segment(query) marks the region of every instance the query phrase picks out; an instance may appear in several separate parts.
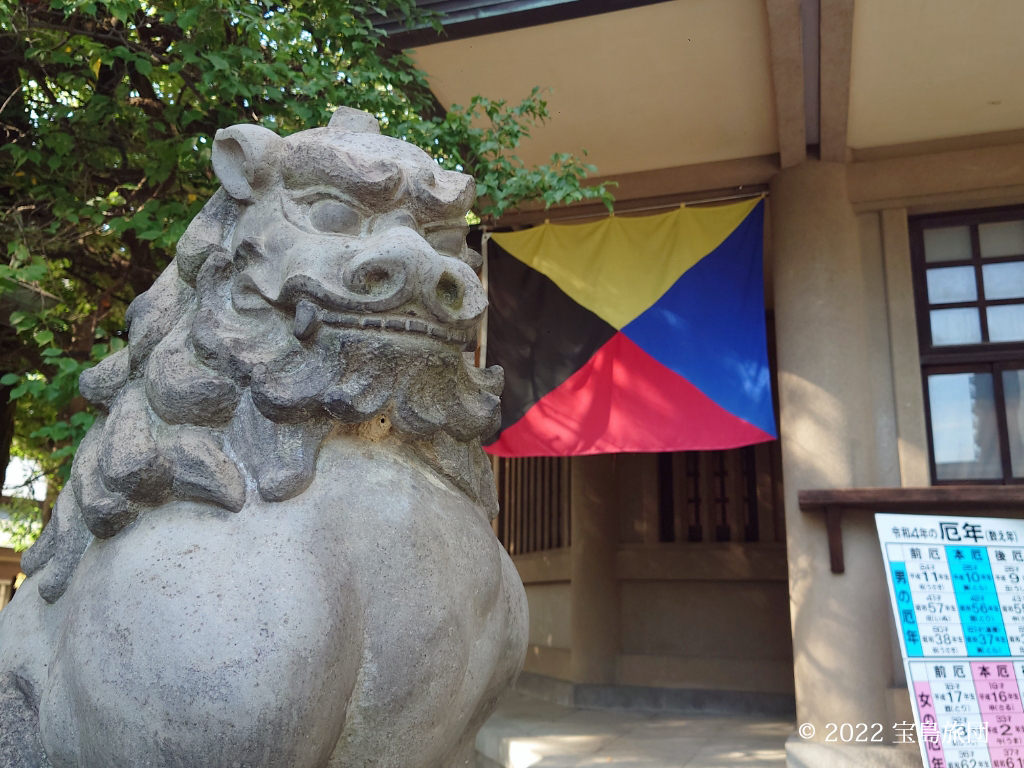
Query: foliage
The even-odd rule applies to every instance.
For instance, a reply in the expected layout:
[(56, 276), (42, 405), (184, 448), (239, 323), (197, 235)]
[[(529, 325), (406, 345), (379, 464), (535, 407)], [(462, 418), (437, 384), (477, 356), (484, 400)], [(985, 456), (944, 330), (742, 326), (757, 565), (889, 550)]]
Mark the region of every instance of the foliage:
[(381, 12), (405, 14), (411, 24), (430, 20), (409, 0), (281, 0), (0, 0), (0, 235), (7, 244), (7, 264), (0, 264), (0, 322), (9, 315), (9, 325), (0, 328), (0, 384), (17, 403), (14, 452), (41, 460), (54, 488), (66, 479), (72, 453), (94, 418), (77, 391), (77, 374), (123, 343), (124, 310), (133, 297), (144, 291), (172, 258), (175, 241), (218, 185), (210, 167), (210, 144), (218, 127), (253, 121), (284, 134), (324, 124), (335, 106), (346, 105), (374, 112), (385, 133), (412, 141), (430, 151), (443, 166), (474, 174), (479, 180), (478, 214), (496, 216), (531, 199), (550, 205), (591, 198), (611, 203), (606, 187), (585, 187), (584, 178), (595, 169), (573, 155), (559, 154), (546, 167), (528, 168), (513, 153), (535, 125), (550, 116), (539, 88), (518, 105), (477, 97), (465, 108), (442, 109), (434, 99), (424, 74), (372, 24)]
[(520, 105), (511, 106), (504, 100), (493, 101), (481, 96), (473, 97), (468, 108), (455, 106), (442, 118), (406, 123), (400, 127), (402, 136), (426, 148), (432, 148), (440, 163), (449, 169), (470, 172), (477, 178), (478, 210), (481, 215), (497, 217), (525, 202), (540, 200), (548, 207), (593, 198), (601, 201), (612, 211), (612, 198), (607, 185), (586, 187), (582, 184), (588, 174), (596, 173), (596, 167), (569, 153), (556, 153), (548, 165), (528, 168), (514, 152), (523, 140), (528, 139), (530, 128), (551, 117), (539, 86), (535, 87)]
[(41, 531), (42, 525), (38, 503), (28, 499), (12, 498), (5, 500), (0, 512), (7, 517), (0, 517), (0, 541), (5, 546), (9, 546), (16, 551), (21, 551), (28, 548), (35, 540)]

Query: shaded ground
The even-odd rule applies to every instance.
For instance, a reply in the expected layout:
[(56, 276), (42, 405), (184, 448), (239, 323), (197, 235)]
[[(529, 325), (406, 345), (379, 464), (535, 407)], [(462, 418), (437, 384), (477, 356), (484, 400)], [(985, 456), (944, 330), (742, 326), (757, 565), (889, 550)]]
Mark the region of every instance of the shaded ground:
[(497, 710), (482, 728), (475, 745), (484, 758), (480, 763), (490, 768), (496, 765), (508, 768), (568, 768), (611, 765), (621, 768), (785, 768), (785, 740), (795, 727), (793, 720), (742, 716), (695, 715), (614, 710), (590, 710), (572, 709), (547, 702), (512, 690), (502, 699)]

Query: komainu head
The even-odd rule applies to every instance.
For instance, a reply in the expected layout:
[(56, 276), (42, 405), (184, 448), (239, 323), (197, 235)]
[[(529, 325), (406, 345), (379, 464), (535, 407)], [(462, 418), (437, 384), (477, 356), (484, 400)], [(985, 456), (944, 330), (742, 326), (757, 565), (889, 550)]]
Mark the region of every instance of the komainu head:
[(80, 446), (70, 480), (40, 541), (22, 559), (26, 573), (48, 567), (39, 589), (50, 602), (59, 597), (91, 536), (111, 537), (150, 507), (178, 499), (204, 502), (238, 512), (253, 493), (273, 503), (301, 493), (313, 480), (318, 452), (324, 441), (341, 432), (372, 441), (388, 440), (441, 474), (493, 515), (496, 511), (493, 479), (479, 442), (498, 428), (501, 369), (480, 370), (471, 365), (478, 324), (487, 300), (476, 273), (481, 257), (466, 246), (466, 213), (476, 197), (472, 177), (441, 169), (426, 153), (405, 142), (380, 135), (377, 121), (368, 114), (342, 107), (327, 126), (283, 137), (256, 125), (237, 125), (216, 133), (212, 165), (223, 185), (180, 238), (175, 261), (128, 310), (128, 347), (81, 376), (81, 393), (104, 412)]

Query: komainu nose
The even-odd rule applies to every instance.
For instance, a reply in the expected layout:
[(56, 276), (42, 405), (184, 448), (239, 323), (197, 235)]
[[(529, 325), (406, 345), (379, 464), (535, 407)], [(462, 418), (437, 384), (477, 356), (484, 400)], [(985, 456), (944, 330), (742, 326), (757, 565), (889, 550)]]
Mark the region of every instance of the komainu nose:
[(429, 311), (440, 321), (447, 325), (462, 328), (470, 327), (478, 321), (487, 306), (487, 299), (479, 278), (467, 264), (457, 259), (435, 255), (419, 287), (420, 298)]
[[(478, 277), (470, 266), (457, 258), (441, 255), (413, 229), (403, 226), (395, 226), (380, 233), (373, 245), (354, 258), (346, 267), (343, 279), (346, 289), (365, 299), (367, 308), (377, 312), (397, 309), (396, 299), (404, 304), (419, 304), (437, 322), (453, 328), (468, 329), (479, 320), (487, 305), (486, 295)], [(375, 306), (375, 300), (386, 298), (386, 306)]]

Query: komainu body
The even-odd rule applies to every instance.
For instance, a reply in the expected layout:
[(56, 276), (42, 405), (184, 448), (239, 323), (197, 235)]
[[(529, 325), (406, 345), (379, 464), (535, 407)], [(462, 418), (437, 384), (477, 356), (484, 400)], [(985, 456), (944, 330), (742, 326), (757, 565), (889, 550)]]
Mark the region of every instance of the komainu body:
[(236, 126), (217, 132), (213, 163), (223, 186), (186, 230), (171, 266), (129, 309), (129, 345), (81, 377), (81, 392), (103, 412), (76, 454), (71, 477), (40, 540), (22, 558), (28, 578), (0, 617), (0, 764), (7, 768), (419, 768), (470, 765), (476, 731), (520, 669), (526, 650), (526, 606), (522, 584), (489, 525), (497, 507), (492, 471), (479, 442), (496, 428), (502, 371), (473, 367), (476, 328), (487, 301), (475, 272), (480, 256), (465, 246), (465, 215), (475, 196), (471, 177), (443, 170), (416, 147), (381, 135), (371, 115), (342, 108), (328, 126), (282, 138), (259, 126)]

